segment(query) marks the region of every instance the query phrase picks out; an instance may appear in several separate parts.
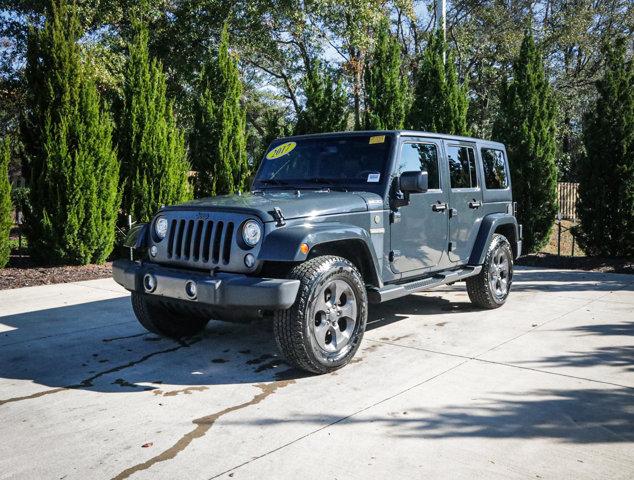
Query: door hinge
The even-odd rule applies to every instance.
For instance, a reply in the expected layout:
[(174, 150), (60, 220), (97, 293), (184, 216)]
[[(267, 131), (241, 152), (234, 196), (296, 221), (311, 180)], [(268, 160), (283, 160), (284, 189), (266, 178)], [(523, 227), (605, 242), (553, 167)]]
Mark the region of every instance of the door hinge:
[(395, 256), (395, 252), (394, 251), (390, 251), (388, 255), (388, 259), (390, 263), (394, 261)]
[(401, 219), (401, 212), (399, 211), (392, 211), (390, 214), (390, 223), (393, 224), (400, 223)]
[(448, 250), (449, 252), (453, 251), (454, 247), (454, 242), (449, 242), (448, 245)]

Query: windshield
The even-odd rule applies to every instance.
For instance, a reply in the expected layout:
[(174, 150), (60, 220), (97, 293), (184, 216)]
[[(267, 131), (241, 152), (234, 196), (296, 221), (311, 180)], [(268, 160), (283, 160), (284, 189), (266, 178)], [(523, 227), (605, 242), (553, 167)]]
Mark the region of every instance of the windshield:
[(389, 149), (391, 141), (390, 137), (385, 135), (360, 135), (356, 136), (328, 137), (299, 139), (291, 141), (278, 141), (273, 143), (264, 158), (254, 182), (254, 188), (282, 187), (291, 188), (332, 188), (374, 190), (379, 190), (385, 179)]

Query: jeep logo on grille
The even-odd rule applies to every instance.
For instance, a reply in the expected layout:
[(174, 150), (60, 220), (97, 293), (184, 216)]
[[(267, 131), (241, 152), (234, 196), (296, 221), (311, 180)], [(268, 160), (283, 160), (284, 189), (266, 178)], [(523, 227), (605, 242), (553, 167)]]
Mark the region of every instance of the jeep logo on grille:
[(205, 212), (197, 212), (195, 218), (198, 220), (206, 220), (210, 218), (210, 214)]

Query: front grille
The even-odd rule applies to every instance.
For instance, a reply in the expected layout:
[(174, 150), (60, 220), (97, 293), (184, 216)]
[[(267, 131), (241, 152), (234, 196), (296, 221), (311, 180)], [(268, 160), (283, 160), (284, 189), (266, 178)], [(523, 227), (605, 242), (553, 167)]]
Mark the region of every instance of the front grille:
[(194, 262), (204, 264), (217, 265), (222, 264), (227, 265), (231, 261), (232, 245), (232, 239), (234, 232), (234, 222), (218, 220), (187, 219), (181, 218), (171, 220), (169, 227), (167, 249), (167, 258), (172, 261)]

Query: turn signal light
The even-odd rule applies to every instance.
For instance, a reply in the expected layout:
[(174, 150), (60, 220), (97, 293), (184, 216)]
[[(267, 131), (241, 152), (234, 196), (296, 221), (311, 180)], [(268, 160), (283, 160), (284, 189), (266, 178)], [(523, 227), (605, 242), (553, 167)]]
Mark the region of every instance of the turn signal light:
[(300, 246), (300, 252), (305, 255), (308, 254), (309, 250), (309, 248), (308, 244), (304, 243), (303, 242)]

